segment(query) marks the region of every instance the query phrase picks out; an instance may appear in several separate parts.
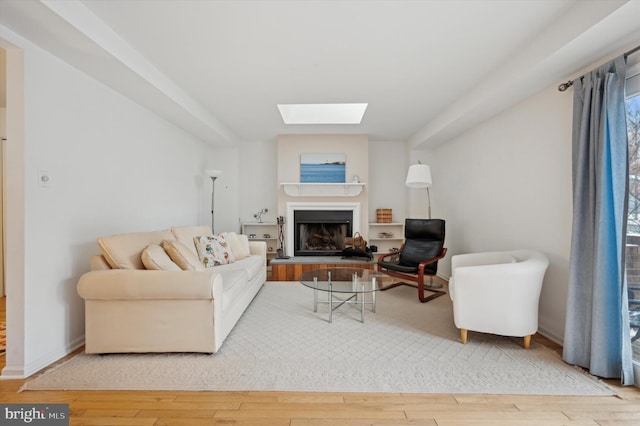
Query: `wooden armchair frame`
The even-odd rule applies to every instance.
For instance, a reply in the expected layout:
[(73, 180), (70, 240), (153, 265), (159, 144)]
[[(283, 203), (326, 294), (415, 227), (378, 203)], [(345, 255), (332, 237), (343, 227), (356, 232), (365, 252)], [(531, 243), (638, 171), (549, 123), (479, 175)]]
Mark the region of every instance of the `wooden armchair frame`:
[[(439, 260), (445, 257), (448, 248), (443, 248), (438, 256), (423, 260), (419, 263), (417, 274), (410, 274), (392, 270), (381, 267), (379, 263), (385, 260), (384, 259), (395, 255), (399, 255), (404, 247), (404, 242), (402, 246), (398, 251), (379, 256), (378, 258), (377, 271), (395, 278), (399, 278), (405, 281), (394, 283), (381, 289), (383, 291), (402, 285), (413, 287), (418, 289), (418, 297), (421, 303), (425, 303), (447, 293), (433, 288), (433, 275), (429, 274), (431, 286), (426, 286), (424, 282), (424, 271), (426, 266)], [(425, 290), (434, 293), (425, 297)], [(412, 284), (406, 281), (416, 282), (416, 284)]]

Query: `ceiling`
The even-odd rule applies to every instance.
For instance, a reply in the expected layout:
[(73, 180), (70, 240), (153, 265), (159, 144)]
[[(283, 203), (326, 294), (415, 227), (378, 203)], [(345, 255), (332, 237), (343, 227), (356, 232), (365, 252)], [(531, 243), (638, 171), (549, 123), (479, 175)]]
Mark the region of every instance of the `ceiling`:
[[(340, 1), (86, 0), (0, 0), (0, 31), (15, 32), (211, 144), (221, 146), (272, 140), (282, 133), (347, 133), (368, 134), (371, 141), (409, 141), (414, 149), (435, 146), (546, 87), (574, 77), (587, 66), (619, 50), (632, 47), (640, 41), (640, 1), (584, 0)], [(369, 103), (361, 125), (284, 125), (276, 106), (280, 103), (352, 103)]]

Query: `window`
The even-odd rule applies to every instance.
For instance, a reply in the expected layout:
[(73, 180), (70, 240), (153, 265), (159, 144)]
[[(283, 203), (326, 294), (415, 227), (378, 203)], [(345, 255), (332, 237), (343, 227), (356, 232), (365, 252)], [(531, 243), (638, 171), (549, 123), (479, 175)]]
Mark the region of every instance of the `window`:
[(626, 264), (627, 280), (629, 293), (630, 335), (632, 344), (634, 361), (640, 362), (640, 66), (629, 68), (626, 84), (627, 127), (629, 150), (629, 193), (627, 227), (626, 256)]

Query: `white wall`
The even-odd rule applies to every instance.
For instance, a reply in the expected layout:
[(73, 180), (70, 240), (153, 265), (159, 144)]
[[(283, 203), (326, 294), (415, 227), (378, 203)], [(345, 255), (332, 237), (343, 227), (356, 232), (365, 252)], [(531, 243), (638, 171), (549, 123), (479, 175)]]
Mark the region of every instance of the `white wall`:
[(403, 222), (406, 217), (406, 194), (405, 181), (408, 164), (405, 152), (405, 143), (396, 141), (385, 142), (369, 141), (369, 180), (368, 184), (369, 206), (369, 217), (371, 222), (377, 222), (376, 209), (385, 208), (392, 208), (393, 221)]
[[(571, 231), (572, 199), (571, 176), (572, 93), (559, 93), (555, 87), (550, 87), (459, 137), (433, 150), (434, 161), (430, 162), (434, 179), (432, 198), (439, 215), (447, 220), (447, 235), (448, 259), (453, 255), (461, 253), (528, 248), (541, 250), (550, 258), (550, 265), (545, 277), (540, 304), (540, 332), (557, 341), (563, 338)], [(440, 273), (450, 276), (450, 261), (443, 261), (439, 267)]]
[[(204, 158), (208, 165), (205, 169), (214, 169), (223, 171), (222, 175), (215, 180), (215, 232), (233, 231), (238, 232), (240, 229), (238, 225), (239, 219), (239, 201), (241, 192), (240, 187), (240, 177), (239, 170), (241, 161), (239, 148), (234, 147), (230, 148), (215, 148)], [(198, 209), (198, 223), (211, 226), (211, 204), (212, 182), (210, 177), (204, 177), (204, 189), (201, 194), (201, 205)], [(200, 185), (201, 174), (203, 170), (195, 177), (196, 184)], [(193, 223), (188, 221), (187, 225)]]
[[(216, 222), (221, 228), (235, 226), (238, 214), (238, 150), (215, 150), (9, 31), (2, 27), (3, 37), (24, 50), (24, 142), (10, 136), (19, 122), (8, 121), (9, 145), (7, 163), (12, 165), (7, 176), (7, 227), (13, 231), (8, 239), (7, 267), (9, 348), (3, 376), (26, 376), (53, 362), (84, 342), (84, 316), (82, 300), (77, 296), (76, 285), (80, 275), (89, 270), (89, 257), (98, 251), (96, 236), (122, 232), (159, 230), (182, 224), (209, 224), (211, 180), (202, 174), (206, 168), (220, 168), (224, 174), (216, 184), (216, 193), (228, 208)], [(51, 179), (48, 187), (38, 186), (39, 170), (46, 170)]]
[(277, 180), (277, 151), (275, 139), (271, 141), (246, 143), (240, 146), (240, 189), (239, 216), (241, 222), (255, 222), (253, 215), (265, 207), (270, 211), (262, 217), (264, 222), (275, 222), (278, 215), (277, 208), (278, 193), (279, 187)]

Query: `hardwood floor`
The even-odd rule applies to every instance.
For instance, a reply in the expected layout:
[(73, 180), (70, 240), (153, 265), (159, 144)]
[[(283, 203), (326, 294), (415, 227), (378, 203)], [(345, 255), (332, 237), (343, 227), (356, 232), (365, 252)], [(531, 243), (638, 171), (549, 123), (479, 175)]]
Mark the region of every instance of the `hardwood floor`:
[[(32, 391), (18, 392), (25, 380), (0, 380), (0, 402), (5, 403), (68, 403), (70, 408), (70, 425), (210, 425), (214, 424), (315, 426), (328, 425), (423, 425), (456, 426), (483, 425), (489, 426), (518, 425), (630, 426), (640, 424), (640, 390), (634, 387), (620, 387), (615, 380), (605, 381), (620, 394), (606, 397), (489, 395), (423, 394), (257, 392), (189, 392), (167, 391)], [(542, 336), (536, 335), (533, 340), (561, 352), (560, 347)], [(5, 320), (6, 297), (1, 299), (0, 320)], [(3, 354), (0, 360), (2, 368), (6, 362)], [(437, 366), (422, 366), (422, 368), (437, 368)]]

